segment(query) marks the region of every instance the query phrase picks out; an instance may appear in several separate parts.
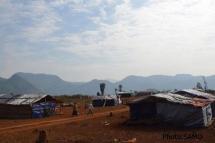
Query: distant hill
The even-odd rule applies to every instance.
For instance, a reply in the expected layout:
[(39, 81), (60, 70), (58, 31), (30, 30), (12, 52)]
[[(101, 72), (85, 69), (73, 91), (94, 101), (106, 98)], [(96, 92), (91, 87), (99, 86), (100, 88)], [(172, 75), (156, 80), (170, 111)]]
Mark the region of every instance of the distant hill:
[(0, 81), (6, 80), (5, 79), (0, 77)]
[[(155, 75), (146, 77), (140, 76), (129, 76), (119, 82), (119, 84), (122, 84), (125, 89), (136, 90), (143, 90), (153, 88), (153, 89), (162, 90), (182, 89), (187, 88), (191, 88), (195, 87), (197, 82), (202, 82), (202, 76), (194, 76), (187, 74), (179, 74), (175, 76), (157, 75)], [(215, 76), (211, 76), (211, 77), (206, 77), (208, 84), (211, 88), (215, 88), (215, 84), (213, 83), (215, 80), (215, 79), (211, 80), (211, 78)]]
[(56, 95), (63, 94), (69, 94), (74, 93), (74, 91), (83, 83), (69, 82), (63, 80), (57, 76), (55, 75), (41, 74), (23, 73), (17, 73), (16, 75), (20, 76), (21, 77), (27, 81), (35, 87), (39, 89), (41, 91), (45, 93), (52, 94), (58, 94)]
[(89, 82), (84, 83), (75, 90), (76, 93), (80, 93), (96, 95), (96, 94), (99, 90), (100, 93), (100, 83), (105, 83), (106, 85), (105, 89), (105, 93), (110, 94), (114, 94), (116, 85), (113, 83), (109, 81), (105, 80), (95, 80), (97, 79), (93, 80)]
[[(197, 82), (202, 82), (202, 76), (195, 76), (187, 74), (180, 74), (173, 76), (160, 75), (146, 76), (134, 76), (136, 75), (129, 76), (117, 82), (111, 82), (107, 80), (94, 80), (87, 82), (70, 82), (62, 80), (61, 78), (55, 75), (43, 74), (21, 73), (17, 73), (8, 79), (0, 78), (0, 93), (45, 93), (55, 95), (70, 94), (68, 95), (75, 94), (80, 94), (95, 95), (99, 90), (100, 92), (99, 85), (102, 82), (106, 84), (105, 93), (110, 94), (114, 94), (114, 89), (118, 87), (119, 84), (122, 84), (124, 90), (134, 90), (139, 91), (148, 89), (167, 90), (177, 89), (192, 88), (195, 86)], [(215, 75), (211, 76), (207, 76), (206, 79), (208, 83), (208, 87), (215, 90)]]
[(99, 88), (99, 84), (102, 82), (106, 83), (106, 87), (105, 91), (108, 93), (113, 93), (114, 89), (114, 84), (106, 80), (94, 80), (87, 82), (68, 82), (63, 80), (57, 76), (56, 75), (42, 74), (23, 73), (18, 73), (14, 74), (17, 75), (21, 77), (30, 83), (41, 91), (45, 93), (57, 95), (64, 94), (83, 94), (94, 95), (100, 90)]
[(15, 93), (19, 94), (26, 93), (37, 93), (41, 92), (40, 90), (27, 81), (21, 77), (15, 74), (11, 78), (7, 79), (1, 79), (0, 82), (0, 93)]

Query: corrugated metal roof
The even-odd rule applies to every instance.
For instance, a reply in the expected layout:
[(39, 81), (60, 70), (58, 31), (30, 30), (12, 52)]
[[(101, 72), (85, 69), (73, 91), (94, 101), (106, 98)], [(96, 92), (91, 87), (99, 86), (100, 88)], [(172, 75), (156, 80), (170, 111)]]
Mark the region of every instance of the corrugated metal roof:
[(6, 94), (1, 94), (0, 97), (0, 103), (3, 104), (8, 104), (6, 103), (12, 99), (13, 98), (15, 98), (20, 95)]
[(158, 94), (150, 95), (154, 97), (166, 99), (168, 101), (177, 103), (186, 104), (190, 104), (192, 99), (192, 98), (182, 96), (178, 94), (166, 93), (167, 94), (160, 93)]
[(92, 99), (95, 100), (100, 100), (107, 99), (108, 100), (113, 99), (117, 99), (116, 95), (106, 95), (102, 96), (93, 96)]
[(126, 92), (120, 91), (122, 92), (119, 91), (115, 93), (119, 95), (126, 94), (133, 94), (130, 92)]
[(177, 94), (167, 93), (158, 93), (160, 94), (149, 95), (138, 98), (133, 100), (132, 103), (139, 102), (151, 97), (159, 98), (164, 99), (171, 102), (186, 104), (187, 103), (191, 103), (186, 101), (190, 101), (191, 99), (191, 98), (183, 96)]
[(166, 93), (160, 93), (158, 94), (150, 95), (141, 97), (132, 101), (131, 104), (134, 104), (140, 102), (144, 100), (146, 100), (151, 97), (153, 97), (166, 100), (167, 101), (174, 103), (185, 104), (189, 104), (195, 106), (202, 107), (211, 103), (211, 101), (206, 99), (194, 98), (183, 96), (178, 94)]
[(214, 99), (215, 101), (215, 96), (214, 96), (211, 94), (201, 91), (193, 89), (183, 89), (185, 90), (180, 90), (174, 93), (178, 94), (183, 93), (183, 92), (188, 94), (192, 96), (201, 97), (203, 97), (209, 99)]
[(0, 96), (0, 103), (5, 104), (21, 105), (22, 103), (22, 105), (25, 104), (32, 104), (38, 101), (47, 96), (49, 95), (39, 94), (31, 94), (15, 95), (7, 94), (3, 94), (1, 95)]

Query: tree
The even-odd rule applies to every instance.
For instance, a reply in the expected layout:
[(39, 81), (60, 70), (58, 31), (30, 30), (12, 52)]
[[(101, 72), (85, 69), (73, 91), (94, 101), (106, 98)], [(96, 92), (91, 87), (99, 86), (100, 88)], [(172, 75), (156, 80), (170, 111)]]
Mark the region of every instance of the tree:
[(120, 83), (119, 88), (119, 92), (122, 92), (122, 85)]
[(117, 94), (117, 90), (119, 89), (115, 88), (115, 94)]
[(208, 88), (206, 79), (203, 75), (202, 79), (203, 77), (204, 87), (205, 92)]
[(101, 94), (103, 97), (105, 88), (105, 83), (100, 83), (100, 88)]
[(203, 89), (203, 88), (200, 82), (197, 82), (196, 87), (198, 89)]
[(101, 93), (97, 92), (97, 96), (100, 96), (100, 94)]

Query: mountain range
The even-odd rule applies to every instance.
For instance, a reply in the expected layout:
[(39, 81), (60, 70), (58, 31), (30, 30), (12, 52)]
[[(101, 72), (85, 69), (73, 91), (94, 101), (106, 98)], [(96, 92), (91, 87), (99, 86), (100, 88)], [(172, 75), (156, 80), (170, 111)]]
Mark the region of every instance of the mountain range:
[[(56, 95), (69, 94), (67, 95), (78, 94), (95, 95), (100, 90), (99, 83), (106, 83), (105, 93), (110, 94), (114, 94), (115, 90), (120, 83), (123, 87), (123, 90), (130, 91), (128, 90), (141, 91), (148, 89), (167, 90), (191, 88), (195, 87), (196, 83), (199, 82), (203, 85), (203, 81), (202, 76), (195, 76), (188, 74), (180, 74), (173, 76), (160, 75), (146, 76), (136, 76), (132, 75), (125, 78), (119, 81), (113, 82), (106, 80), (99, 80), (95, 79), (88, 82), (70, 82), (62, 80), (61, 78), (55, 75), (46, 74), (42, 74), (24, 73), (20, 72), (16, 73), (7, 79), (0, 77), (0, 93), (13, 93), (17, 94), (30, 93), (44, 93), (54, 95)], [(215, 75), (205, 77), (205, 78), (210, 89), (215, 89)]]

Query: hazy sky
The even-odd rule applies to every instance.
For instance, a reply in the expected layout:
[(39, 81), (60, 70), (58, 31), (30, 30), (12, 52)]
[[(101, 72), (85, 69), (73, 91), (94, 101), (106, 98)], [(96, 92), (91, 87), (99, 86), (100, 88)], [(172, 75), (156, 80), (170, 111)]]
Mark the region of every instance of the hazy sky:
[(45, 1), (39, 0), (0, 0), (0, 76), (4, 77), (8, 77), (17, 72), (49, 73), (58, 75), (66, 80), (73, 81), (87, 81), (95, 78), (102, 79), (121, 79), (128, 75), (139, 75), (168, 74), (173, 75), (179, 73), (201, 74), (210, 75), (215, 73), (215, 0), (55, 0), (49, 0)]

